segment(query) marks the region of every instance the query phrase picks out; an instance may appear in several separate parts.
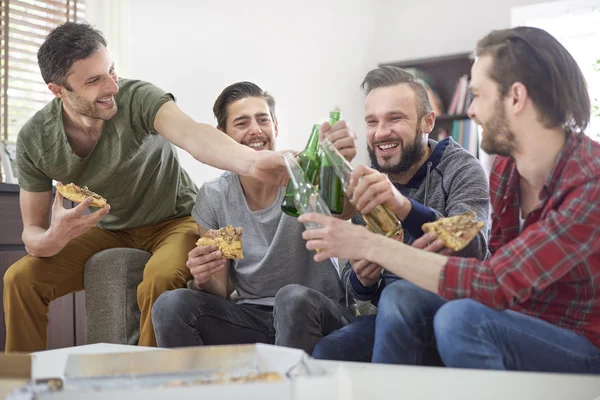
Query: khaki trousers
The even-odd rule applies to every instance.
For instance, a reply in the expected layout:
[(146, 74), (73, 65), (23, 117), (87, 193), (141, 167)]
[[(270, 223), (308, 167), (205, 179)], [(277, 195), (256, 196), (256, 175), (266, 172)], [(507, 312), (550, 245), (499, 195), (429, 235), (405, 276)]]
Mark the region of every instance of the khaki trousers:
[(3, 298), (6, 324), (6, 352), (33, 352), (47, 349), (48, 309), (49, 303), (59, 297), (84, 289), (84, 265), (91, 256), (103, 250), (120, 247), (136, 248), (150, 252), (152, 255), (145, 267), (142, 281), (138, 287), (137, 296), (141, 313), (139, 346), (156, 346), (151, 315), (152, 307), (157, 298), (165, 291), (184, 287), (191, 276), (186, 264), (189, 251), (195, 247), (195, 243), (199, 237), (197, 225), (192, 217), (184, 217), (141, 228), (116, 231), (108, 231), (95, 227), (69, 243), (63, 250), (53, 257), (42, 258), (25, 256), (10, 267), (4, 277), (4, 294)]

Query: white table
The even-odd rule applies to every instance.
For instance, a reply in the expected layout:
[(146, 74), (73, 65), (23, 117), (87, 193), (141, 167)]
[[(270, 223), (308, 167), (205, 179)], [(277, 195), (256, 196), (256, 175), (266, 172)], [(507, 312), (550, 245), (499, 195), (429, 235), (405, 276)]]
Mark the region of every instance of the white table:
[[(600, 400), (600, 376), (589, 376), (562, 374), (525, 373), (422, 367), (399, 366), (358, 363), (346, 363), (327, 361), (315, 361), (328, 370), (337, 372), (346, 376), (341, 381), (351, 382), (349, 388), (345, 388), (343, 400), (358, 399), (362, 400), (397, 399), (407, 400), (411, 399), (476, 400), (536, 399), (553, 400)], [(169, 351), (154, 348), (107, 344), (95, 344), (83, 346), (34, 353), (32, 374), (34, 379), (62, 376), (68, 354), (131, 352), (136, 351)], [(307, 388), (302, 397), (306, 399)], [(314, 399), (318, 398), (318, 393), (314, 393)]]

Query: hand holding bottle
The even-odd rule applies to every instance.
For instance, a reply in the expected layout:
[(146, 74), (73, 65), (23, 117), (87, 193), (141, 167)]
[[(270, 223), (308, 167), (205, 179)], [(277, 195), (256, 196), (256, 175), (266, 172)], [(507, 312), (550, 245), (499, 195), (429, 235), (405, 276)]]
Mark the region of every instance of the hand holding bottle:
[(377, 206), (383, 204), (387, 206), (399, 219), (403, 220), (411, 210), (412, 206), (409, 200), (397, 190), (393, 184), (386, 175), (363, 165), (359, 165), (351, 174), (349, 187), (350, 189), (347, 193), (356, 209), (362, 214), (371, 212)]
[(332, 126), (328, 122), (322, 123), (320, 130), (320, 140), (326, 139), (330, 141), (334, 146), (348, 161), (352, 161), (355, 157), (357, 153), (356, 140), (356, 135), (346, 121), (340, 120)]

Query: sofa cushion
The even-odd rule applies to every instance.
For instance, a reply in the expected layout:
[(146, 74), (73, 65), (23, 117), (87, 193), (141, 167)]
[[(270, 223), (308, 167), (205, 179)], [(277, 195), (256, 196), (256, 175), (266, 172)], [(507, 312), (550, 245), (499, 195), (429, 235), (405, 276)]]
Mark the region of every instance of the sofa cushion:
[(86, 305), (86, 344), (108, 343), (136, 345), (139, 338), (140, 311), (137, 301), (137, 288), (142, 280), (144, 268), (151, 254), (141, 250), (125, 248), (115, 248), (102, 251), (91, 257), (85, 265), (84, 282)]

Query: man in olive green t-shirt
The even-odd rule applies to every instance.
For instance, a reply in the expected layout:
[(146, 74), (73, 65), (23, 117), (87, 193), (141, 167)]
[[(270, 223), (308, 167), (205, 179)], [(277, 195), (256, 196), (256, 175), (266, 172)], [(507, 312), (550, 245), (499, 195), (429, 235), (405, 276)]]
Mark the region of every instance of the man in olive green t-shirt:
[[(21, 207), (24, 229), (22, 237), (29, 254), (11, 266), (4, 276), (4, 306), (7, 332), (6, 351), (37, 351), (47, 348), (48, 303), (58, 297), (83, 289), (84, 264), (93, 254), (109, 248), (128, 247), (145, 250), (153, 254), (145, 268), (143, 280), (138, 289), (138, 301), (141, 312), (139, 345), (156, 346), (151, 317), (152, 305), (162, 292), (184, 286), (191, 275), (186, 265), (188, 252), (194, 248), (198, 235), (197, 227), (190, 215), (195, 199), (196, 187), (178, 161), (174, 144), (187, 151), (198, 160), (213, 166), (273, 183), (284, 184), (287, 177), (281, 155), (271, 151), (257, 152), (236, 142), (209, 125), (196, 123), (176, 106), (173, 96), (146, 82), (118, 79), (102, 34), (87, 24), (66, 23), (51, 32), (38, 51), (38, 61), (43, 78), (56, 98), (28, 121), (19, 133), (17, 147)], [(72, 209), (64, 209), (59, 193), (52, 202), (52, 180), (86, 186), (106, 198), (110, 204), (89, 214), (84, 214), (92, 199), (88, 199)]]

